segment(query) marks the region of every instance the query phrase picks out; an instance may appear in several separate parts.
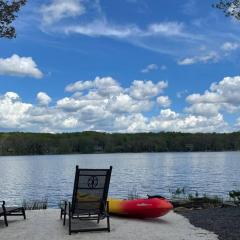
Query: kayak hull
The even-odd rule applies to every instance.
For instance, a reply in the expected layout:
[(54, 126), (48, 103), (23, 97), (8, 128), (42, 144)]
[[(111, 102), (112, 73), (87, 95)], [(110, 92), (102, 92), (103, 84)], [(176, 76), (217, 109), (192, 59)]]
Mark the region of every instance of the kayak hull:
[(129, 200), (113, 199), (109, 199), (109, 210), (110, 214), (114, 214), (123, 216), (127, 217), (138, 218), (155, 218), (163, 216), (173, 209), (173, 207), (171, 203), (165, 199), (159, 198), (152, 198), (148, 199), (139, 199)]

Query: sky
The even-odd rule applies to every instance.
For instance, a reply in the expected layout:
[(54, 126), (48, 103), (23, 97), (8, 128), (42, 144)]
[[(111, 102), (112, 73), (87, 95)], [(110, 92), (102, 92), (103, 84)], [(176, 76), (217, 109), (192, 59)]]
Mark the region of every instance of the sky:
[(167, 1), (155, 0), (29, 0), (21, 10), (14, 24), (18, 35), (14, 40), (0, 38), (0, 132), (18, 131), (29, 132), (64, 132), (93, 131), (116, 132), (159, 132), (163, 131), (192, 132), (228, 132), (239, 131), (240, 123), (240, 22), (230, 17), (225, 17), (222, 11), (211, 6), (218, 0), (171, 0)]

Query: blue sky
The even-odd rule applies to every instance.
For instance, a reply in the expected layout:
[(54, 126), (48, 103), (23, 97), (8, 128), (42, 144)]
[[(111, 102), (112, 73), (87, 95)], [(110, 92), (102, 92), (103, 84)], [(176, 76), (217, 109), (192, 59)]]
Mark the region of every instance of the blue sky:
[(63, 0), (33, 1), (29, 0), (26, 6), (22, 9), (16, 22), (17, 38), (13, 40), (0, 39), (0, 131), (66, 132), (90, 130), (114, 132), (148, 132), (171, 131), (194, 132), (221, 132), (238, 131), (240, 124), (240, 77), (239, 73), (240, 23), (231, 18), (226, 18), (220, 10), (210, 7), (217, 0), (187, 0), (183, 1), (175, 0), (166, 1), (148, 0)]

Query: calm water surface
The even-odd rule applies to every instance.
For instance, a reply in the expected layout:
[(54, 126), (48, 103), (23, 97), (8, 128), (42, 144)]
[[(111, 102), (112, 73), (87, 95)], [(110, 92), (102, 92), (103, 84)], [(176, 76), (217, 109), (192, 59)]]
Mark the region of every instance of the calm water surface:
[(56, 207), (60, 199), (70, 199), (72, 194), (75, 169), (76, 164), (83, 168), (104, 168), (113, 165), (113, 170), (110, 187), (110, 195), (113, 197), (127, 198), (128, 193), (136, 190), (138, 194), (144, 196), (147, 194), (160, 194), (169, 197), (171, 191), (175, 190), (179, 187), (184, 187), (191, 191), (196, 191), (213, 195), (227, 196), (229, 190), (240, 189), (240, 152), (222, 152), (218, 153), (149, 153), (105, 154), (73, 155), (30, 156), (6, 157), (0, 157), (0, 200), (3, 199), (12, 204), (16, 204), (21, 203), (23, 199), (41, 199), (47, 196), (50, 207)]

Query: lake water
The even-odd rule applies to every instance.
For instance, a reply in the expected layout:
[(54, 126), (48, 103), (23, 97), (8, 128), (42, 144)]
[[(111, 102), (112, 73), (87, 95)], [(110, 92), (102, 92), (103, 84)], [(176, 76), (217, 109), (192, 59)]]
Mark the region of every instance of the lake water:
[(29, 200), (36, 199), (48, 198), (49, 207), (57, 207), (58, 203), (60, 199), (70, 199), (72, 194), (75, 170), (75, 166), (78, 164), (80, 168), (107, 168), (112, 165), (113, 169), (110, 187), (110, 197), (128, 198), (129, 193), (137, 191), (138, 195), (145, 196), (148, 194), (159, 194), (170, 198), (170, 192), (174, 191), (179, 187), (184, 187), (190, 192), (196, 191), (213, 195), (227, 196), (229, 190), (240, 189), (240, 152), (221, 152), (205, 153), (141, 153), (111, 154), (98, 154), (35, 156), (0, 157), (0, 200), (4, 199), (10, 204), (16, 204), (21, 203), (23, 199)]

